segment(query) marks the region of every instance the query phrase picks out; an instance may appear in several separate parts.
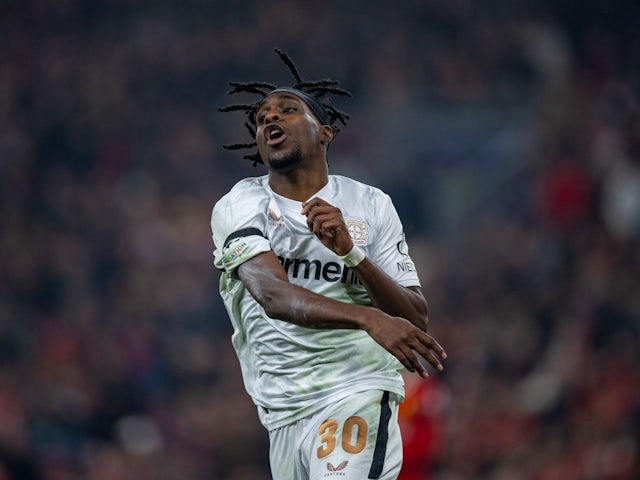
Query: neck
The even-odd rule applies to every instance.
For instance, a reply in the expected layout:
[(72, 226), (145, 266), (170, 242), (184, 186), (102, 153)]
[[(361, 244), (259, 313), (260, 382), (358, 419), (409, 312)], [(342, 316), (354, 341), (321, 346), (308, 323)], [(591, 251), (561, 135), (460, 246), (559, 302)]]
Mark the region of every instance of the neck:
[(276, 193), (284, 197), (301, 202), (307, 200), (314, 194), (324, 187), (328, 182), (328, 168), (325, 160), (323, 163), (317, 162), (315, 168), (306, 168), (308, 167), (296, 168), (290, 172), (282, 173), (269, 170), (269, 183), (272, 190)]

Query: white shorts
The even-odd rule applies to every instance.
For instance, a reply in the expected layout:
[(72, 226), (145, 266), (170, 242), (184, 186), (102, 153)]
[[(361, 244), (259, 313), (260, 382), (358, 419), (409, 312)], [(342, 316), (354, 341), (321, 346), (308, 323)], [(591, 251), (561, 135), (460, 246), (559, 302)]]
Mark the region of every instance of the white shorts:
[(270, 442), (270, 461), (273, 480), (322, 480), (335, 478), (343, 480), (360, 480), (367, 479), (394, 480), (398, 477), (402, 462), (402, 443), (398, 420), (398, 403), (396, 395), (376, 390), (354, 394), (322, 410), (316, 414), (284, 427), (269, 432)]

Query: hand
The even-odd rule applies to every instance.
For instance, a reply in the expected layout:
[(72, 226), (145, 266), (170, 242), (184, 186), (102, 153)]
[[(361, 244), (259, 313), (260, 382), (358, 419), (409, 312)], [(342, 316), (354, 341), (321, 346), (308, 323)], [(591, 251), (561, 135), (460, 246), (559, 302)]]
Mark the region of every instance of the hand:
[(420, 356), (427, 360), (431, 365), (439, 371), (445, 369), (440, 361), (447, 358), (445, 351), (435, 339), (402, 317), (392, 317), (379, 310), (374, 310), (377, 314), (372, 315), (364, 328), (372, 338), (394, 356), (411, 372), (415, 372), (424, 378), (428, 377), (428, 373), (418, 357)]
[(307, 223), (308, 227), (324, 245), (338, 255), (342, 256), (350, 252), (353, 247), (353, 242), (349, 234), (340, 209), (315, 196), (314, 198), (302, 204), (302, 214), (307, 217)]

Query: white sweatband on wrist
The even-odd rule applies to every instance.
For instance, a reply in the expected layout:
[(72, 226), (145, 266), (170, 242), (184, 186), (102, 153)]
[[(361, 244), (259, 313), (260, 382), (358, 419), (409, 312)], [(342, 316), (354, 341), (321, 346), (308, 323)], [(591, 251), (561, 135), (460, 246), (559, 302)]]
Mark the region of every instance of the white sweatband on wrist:
[(362, 250), (356, 245), (354, 245), (350, 252), (343, 256), (338, 257), (350, 268), (355, 267), (361, 263), (365, 258), (366, 256), (363, 250)]

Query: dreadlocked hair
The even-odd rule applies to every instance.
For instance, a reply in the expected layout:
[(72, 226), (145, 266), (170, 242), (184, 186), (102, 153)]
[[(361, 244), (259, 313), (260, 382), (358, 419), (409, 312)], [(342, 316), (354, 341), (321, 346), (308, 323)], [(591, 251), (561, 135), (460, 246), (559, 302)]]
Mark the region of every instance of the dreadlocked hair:
[[(274, 50), (289, 70), (296, 82), (291, 88), (301, 91), (314, 98), (325, 111), (329, 119), (329, 124), (335, 136), (341, 130), (335, 123), (339, 121), (345, 127), (350, 118), (348, 114), (332, 105), (331, 100), (328, 96), (333, 95), (352, 97), (350, 92), (338, 86), (340, 82), (328, 78), (304, 82), (296, 66), (288, 55), (277, 47)], [(230, 95), (241, 93), (259, 94), (261, 98), (257, 103), (245, 104), (235, 104), (217, 109), (221, 112), (229, 112), (242, 111), (248, 116), (245, 125), (251, 137), (255, 139), (257, 126), (255, 117), (259, 106), (262, 101), (271, 91), (276, 90), (277, 86), (270, 83), (252, 81), (254, 82), (228, 82), (232, 89), (226, 92)], [(258, 144), (254, 141), (250, 143), (227, 144), (222, 147), (228, 150), (239, 150), (256, 148)], [(243, 158), (252, 161), (254, 166), (263, 162), (258, 152), (242, 156)]]

